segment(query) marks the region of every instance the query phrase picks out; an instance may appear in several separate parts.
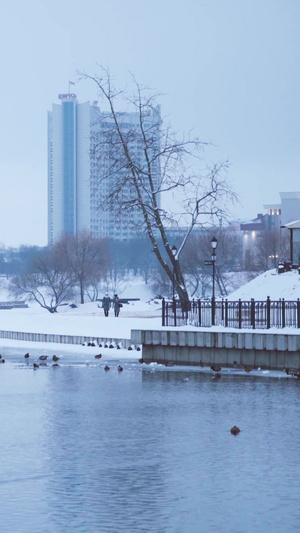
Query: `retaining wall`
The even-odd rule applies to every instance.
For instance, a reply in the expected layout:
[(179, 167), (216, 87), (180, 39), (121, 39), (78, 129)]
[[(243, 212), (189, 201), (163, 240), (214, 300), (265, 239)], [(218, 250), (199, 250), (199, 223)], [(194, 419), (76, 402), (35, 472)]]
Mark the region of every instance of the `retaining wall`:
[(217, 332), (209, 331), (151, 330), (132, 330), (131, 339), (133, 344), (141, 344), (143, 348), (142, 356), (145, 363), (155, 362), (160, 363), (173, 362), (179, 365), (200, 365), (201, 362), (207, 364), (218, 364), (222, 366), (232, 367), (235, 360), (239, 364), (276, 370), (282, 370), (286, 368), (300, 368), (300, 335), (281, 333), (245, 332)]
[(93, 342), (98, 345), (110, 344), (115, 343), (116, 346), (121, 344), (123, 348), (129, 349), (127, 348), (132, 345), (130, 339), (120, 339), (99, 337), (83, 336), (77, 336), (39, 333), (21, 332), (8, 331), (0, 330), (0, 338), (24, 341), (37, 342), (43, 342), (82, 345), (91, 342)]

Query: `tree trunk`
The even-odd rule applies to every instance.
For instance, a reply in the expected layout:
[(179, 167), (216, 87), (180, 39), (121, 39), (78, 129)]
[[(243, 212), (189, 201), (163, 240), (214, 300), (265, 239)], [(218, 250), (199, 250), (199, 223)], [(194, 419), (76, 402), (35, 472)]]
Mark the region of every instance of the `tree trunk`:
[(84, 304), (84, 291), (83, 284), (84, 283), (80, 282), (80, 290), (81, 304)]
[(189, 304), (189, 296), (186, 288), (179, 261), (175, 258), (173, 261), (173, 281), (174, 285), (175, 293), (177, 292), (182, 308), (187, 310), (187, 308)]

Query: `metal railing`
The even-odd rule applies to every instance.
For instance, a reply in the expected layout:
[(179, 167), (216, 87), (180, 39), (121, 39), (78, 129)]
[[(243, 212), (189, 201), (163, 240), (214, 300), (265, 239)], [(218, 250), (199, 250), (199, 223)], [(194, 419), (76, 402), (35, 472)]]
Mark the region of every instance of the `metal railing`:
[(252, 299), (248, 301), (237, 300), (239, 301), (217, 300), (212, 299), (208, 301), (198, 300), (194, 300), (188, 301), (183, 304), (177, 300), (172, 301), (162, 300), (162, 326), (174, 326), (191, 325), (199, 327), (209, 327), (213, 324), (217, 326), (252, 329), (268, 329), (273, 327), (280, 328), (289, 327), (300, 328), (300, 299), (293, 301), (287, 301), (283, 299), (273, 301), (269, 297), (264, 301), (256, 301)]

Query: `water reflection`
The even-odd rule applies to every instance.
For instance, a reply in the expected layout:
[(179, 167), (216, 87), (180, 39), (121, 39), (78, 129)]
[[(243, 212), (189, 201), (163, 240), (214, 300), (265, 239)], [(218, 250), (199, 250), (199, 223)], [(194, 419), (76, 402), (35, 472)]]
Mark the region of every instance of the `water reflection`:
[[(219, 380), (213, 379), (212, 373), (172, 368), (142, 366), (132, 361), (123, 362), (124, 372), (117, 373), (118, 360), (110, 362), (111, 370), (105, 374), (102, 363), (87, 365), (71, 359), (59, 368), (46, 367), (36, 371), (14, 360), (0, 368), (1, 420), (1, 528), (2, 532), (59, 533), (65, 531), (88, 532), (171, 532), (228, 531), (232, 532), (259, 531), (289, 532), (297, 530), (299, 522), (298, 502), (300, 497), (298, 460), (300, 439), (298, 423), (300, 381), (295, 379), (224, 372)], [(230, 434), (230, 428), (236, 424), (242, 431), (236, 438)]]

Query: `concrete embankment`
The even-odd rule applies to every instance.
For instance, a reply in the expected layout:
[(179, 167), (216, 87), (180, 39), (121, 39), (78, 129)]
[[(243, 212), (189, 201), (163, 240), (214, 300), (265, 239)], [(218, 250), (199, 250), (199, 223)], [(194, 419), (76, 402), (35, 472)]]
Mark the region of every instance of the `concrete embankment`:
[(132, 345), (130, 339), (127, 339), (85, 336), (63, 335), (58, 334), (21, 332), (0, 330), (0, 338), (7, 339), (17, 340), (21, 341), (54, 343), (71, 344), (81, 345), (89, 343), (94, 343), (99, 346), (109, 345), (113, 344), (121, 347), (127, 349)]
[(132, 344), (141, 344), (143, 361), (147, 363), (153, 362), (162, 363), (173, 362), (179, 365), (217, 364), (221, 366), (234, 367), (234, 362), (255, 367), (277, 370), (282, 370), (288, 368), (300, 368), (300, 335), (295, 334), (292, 330), (287, 333), (264, 331), (215, 332), (209, 329), (197, 331), (169, 330), (132, 330), (131, 339)]

